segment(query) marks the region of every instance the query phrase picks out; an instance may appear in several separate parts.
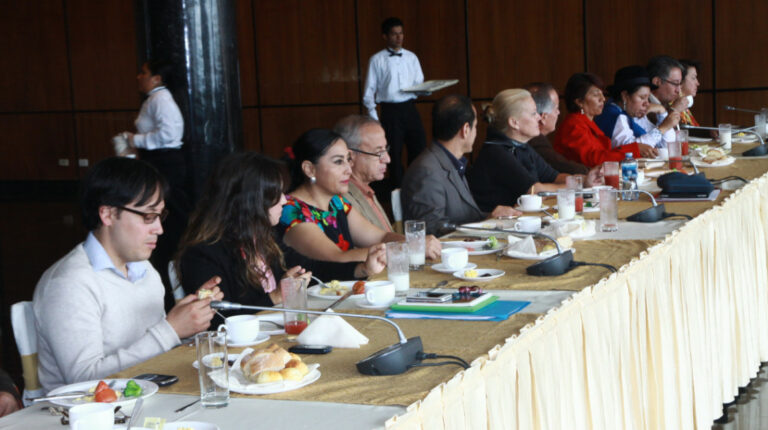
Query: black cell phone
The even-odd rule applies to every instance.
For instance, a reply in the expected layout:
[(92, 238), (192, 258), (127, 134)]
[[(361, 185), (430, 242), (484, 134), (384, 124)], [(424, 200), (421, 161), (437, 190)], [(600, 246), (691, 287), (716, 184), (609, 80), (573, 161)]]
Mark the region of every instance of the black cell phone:
[(326, 354), (332, 351), (332, 347), (325, 345), (296, 345), (289, 348), (289, 352), (297, 354)]
[(172, 385), (178, 381), (178, 377), (173, 375), (169, 375), (155, 374), (147, 373), (149, 374), (142, 374), (134, 377), (133, 379), (145, 380), (153, 382), (162, 387)]

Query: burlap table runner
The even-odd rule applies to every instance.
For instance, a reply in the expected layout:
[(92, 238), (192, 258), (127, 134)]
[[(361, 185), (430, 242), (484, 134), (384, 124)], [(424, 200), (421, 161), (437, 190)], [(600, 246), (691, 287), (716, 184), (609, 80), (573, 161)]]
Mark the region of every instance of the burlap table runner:
[[(358, 349), (335, 349), (328, 355), (305, 355), (301, 357), (308, 363), (319, 363), (322, 376), (318, 381), (300, 389), (275, 395), (251, 396), (232, 393), (233, 396), (289, 400), (316, 401), (378, 405), (407, 405), (423, 398), (431, 389), (453, 377), (461, 368), (452, 365), (448, 366), (417, 368), (400, 375), (388, 376), (366, 376), (357, 372), (355, 363), (381, 349), (398, 341), (396, 333), (391, 326), (380, 321), (346, 318), (349, 322), (369, 338), (371, 343)], [(469, 362), (485, 354), (496, 345), (503, 344), (506, 338), (518, 334), (521, 328), (534, 321), (540, 315), (534, 314), (516, 314), (506, 321), (490, 322), (420, 320), (396, 320), (407, 337), (421, 336), (425, 352), (460, 356)], [(191, 363), (197, 358), (194, 346), (182, 346), (112, 376), (116, 378), (129, 378), (142, 373), (155, 373), (176, 375), (180, 379), (175, 385), (159, 389), (162, 393), (199, 395), (198, 375)], [(274, 342), (286, 348), (294, 344), (284, 336), (272, 336), (269, 341), (254, 348)], [(231, 348), (229, 352), (239, 352), (243, 348)], [(382, 313), (358, 312), (381, 315)], [(429, 360), (433, 362), (444, 360)]]

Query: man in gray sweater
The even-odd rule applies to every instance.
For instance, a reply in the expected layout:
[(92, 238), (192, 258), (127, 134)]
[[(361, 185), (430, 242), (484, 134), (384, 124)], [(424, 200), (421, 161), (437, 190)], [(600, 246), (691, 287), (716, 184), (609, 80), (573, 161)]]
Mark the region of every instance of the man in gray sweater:
[(39, 376), (43, 388), (48, 391), (62, 385), (103, 378), (169, 350), (180, 343), (180, 339), (207, 329), (214, 314), (209, 305), (211, 300), (219, 300), (223, 297), (217, 285), (220, 280), (215, 276), (200, 288), (212, 291), (213, 297), (199, 300), (195, 294), (183, 298), (166, 315), (164, 309), (164, 289), (158, 273), (147, 261), (163, 231), (161, 223), (167, 213), (164, 208), (165, 180), (153, 167), (144, 162), (126, 158), (110, 158), (99, 163), (87, 174), (82, 187), (82, 212), (84, 225), (90, 232), (85, 240), (46, 271), (39, 282), (34, 293), (33, 306), (38, 334)]

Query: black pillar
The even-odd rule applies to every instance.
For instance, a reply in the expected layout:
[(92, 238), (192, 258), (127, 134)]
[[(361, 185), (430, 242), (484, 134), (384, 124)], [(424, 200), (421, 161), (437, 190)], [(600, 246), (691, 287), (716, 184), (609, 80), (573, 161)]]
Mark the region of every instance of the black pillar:
[(136, 0), (139, 68), (148, 58), (162, 58), (174, 63), (173, 79), (168, 85), (185, 119), (184, 147), (187, 161), (188, 193), (193, 201), (197, 200), (207, 176), (217, 161), (224, 155), (242, 148), (242, 131), (235, 0)]

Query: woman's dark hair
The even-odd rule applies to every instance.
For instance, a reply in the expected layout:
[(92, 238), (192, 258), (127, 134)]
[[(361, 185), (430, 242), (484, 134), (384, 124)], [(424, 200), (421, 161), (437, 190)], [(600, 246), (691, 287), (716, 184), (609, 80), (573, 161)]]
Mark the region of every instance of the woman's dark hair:
[[(282, 253), (274, 239), (268, 210), (279, 202), (284, 192), (288, 177), (285, 167), (282, 163), (267, 156), (253, 152), (231, 154), (220, 161), (206, 183), (202, 196), (190, 218), (189, 225), (181, 240), (175, 264), (179, 274), (180, 259), (186, 249), (201, 243), (213, 244), (223, 241), (239, 261), (241, 280), (247, 285), (260, 286), (265, 278), (265, 268), (275, 264), (283, 265)], [(263, 261), (266, 266), (258, 265), (258, 261)]]
[(81, 185), (81, 207), (83, 224), (88, 231), (96, 230), (102, 224), (99, 214), (99, 207), (104, 206), (112, 206), (116, 207), (125, 206), (132, 203), (137, 206), (145, 206), (157, 192), (159, 197), (152, 203), (157, 204), (163, 201), (168, 189), (167, 183), (161, 174), (151, 165), (143, 161), (122, 157), (112, 157), (101, 161), (88, 171)]
[(332, 130), (316, 128), (308, 131), (301, 135), (293, 144), (292, 149), (294, 158), (291, 170), (291, 183), (290, 190), (291, 192), (307, 180), (302, 169), (302, 162), (307, 160), (314, 164), (324, 155), (332, 144), (338, 140), (343, 139), (340, 135)]
[(578, 99), (583, 99), (591, 87), (594, 86), (602, 90), (604, 89), (603, 81), (597, 75), (590, 73), (575, 73), (568, 80), (565, 88), (564, 95), (566, 106), (569, 112), (579, 112), (581, 108), (574, 102)]
[(698, 61), (690, 59), (682, 59), (678, 60), (683, 67), (682, 72), (682, 77), (683, 81), (686, 78), (687, 72), (689, 68), (693, 68), (698, 72), (699, 72), (701, 67), (701, 63)]
[(169, 62), (165, 60), (159, 59), (151, 59), (146, 62), (147, 68), (149, 69), (151, 76), (158, 75), (161, 77), (163, 85), (170, 87), (172, 78), (173, 65)]

